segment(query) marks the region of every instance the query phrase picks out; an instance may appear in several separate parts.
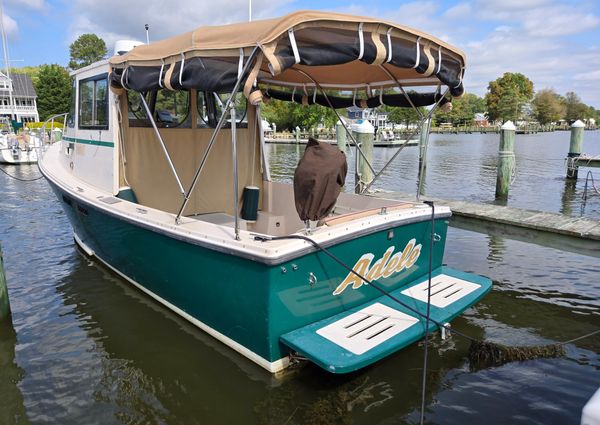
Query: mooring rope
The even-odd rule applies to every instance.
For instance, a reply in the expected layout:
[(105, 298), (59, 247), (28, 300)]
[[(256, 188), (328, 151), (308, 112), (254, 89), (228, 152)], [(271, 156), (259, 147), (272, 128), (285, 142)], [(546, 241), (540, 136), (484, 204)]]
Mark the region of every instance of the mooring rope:
[(16, 180), (25, 182), (29, 182), (38, 180), (44, 177), (42, 174), (41, 176), (31, 179), (26, 179), (20, 178), (10, 174), (1, 167), (0, 166), (0, 171), (7, 175), (9, 177)]
[(424, 353), (423, 363), (422, 384), (422, 397), (421, 401), (420, 424), (423, 425), (425, 416), (426, 386), (426, 382), (428, 363), (429, 328), (431, 299), (431, 290), (433, 249), (435, 232), (435, 208), (433, 200), (423, 202), (431, 207), (431, 223), (430, 240), (429, 253), (428, 276), (428, 280), (427, 301), (425, 334)]

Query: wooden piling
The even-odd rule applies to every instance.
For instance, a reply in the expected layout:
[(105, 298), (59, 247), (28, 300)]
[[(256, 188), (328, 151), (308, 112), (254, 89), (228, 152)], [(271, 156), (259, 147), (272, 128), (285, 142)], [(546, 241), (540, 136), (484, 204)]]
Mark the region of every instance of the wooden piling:
[(300, 136), (301, 132), (299, 127), (297, 126), (295, 130), (295, 141), (298, 145), (300, 142)]
[(347, 151), (346, 150), (346, 146), (347, 138), (346, 130), (343, 124), (339, 121), (338, 121), (335, 128), (336, 134), (337, 145), (339, 150), (343, 152)]
[(500, 136), (499, 153), (496, 188), (496, 198), (507, 198), (515, 163), (514, 150), (516, 127), (511, 121), (507, 121), (501, 128)]
[(580, 156), (581, 154), (583, 144), (584, 128), (585, 126), (582, 121), (578, 120), (571, 125), (570, 143), (567, 161), (567, 179), (577, 179), (578, 175), (578, 167), (576, 163), (573, 159)]
[(355, 180), (358, 184), (355, 189), (355, 193), (361, 193), (364, 189), (373, 179), (373, 174), (365, 159), (371, 164), (373, 163), (374, 132), (374, 128), (368, 120), (361, 120), (354, 125), (352, 130), (355, 139), (364, 154), (365, 158), (363, 158), (360, 152), (356, 151), (356, 157)]
[(425, 171), (426, 165), (426, 161), (427, 147), (430, 129), (431, 121), (430, 119), (424, 122), (420, 132), (419, 147), (419, 174)]
[(7, 320), (10, 316), (10, 307), (6, 282), (3, 264), (3, 256), (1, 246), (0, 249), (0, 321)]

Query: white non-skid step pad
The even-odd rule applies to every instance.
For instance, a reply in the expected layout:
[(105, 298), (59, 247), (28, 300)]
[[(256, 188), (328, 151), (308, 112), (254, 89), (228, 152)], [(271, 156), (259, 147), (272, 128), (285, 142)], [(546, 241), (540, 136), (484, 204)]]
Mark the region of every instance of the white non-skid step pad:
[[(442, 274), (431, 278), (431, 305), (441, 308), (443, 308), (453, 303), (481, 287), (480, 285), (448, 275)], [(429, 281), (428, 280), (402, 291), (402, 294), (421, 301), (427, 303)]]
[(418, 319), (394, 309), (379, 303), (375, 303), (346, 317), (317, 330), (317, 333), (327, 339), (341, 347), (357, 355), (362, 354), (394, 336), (402, 332), (418, 322)]

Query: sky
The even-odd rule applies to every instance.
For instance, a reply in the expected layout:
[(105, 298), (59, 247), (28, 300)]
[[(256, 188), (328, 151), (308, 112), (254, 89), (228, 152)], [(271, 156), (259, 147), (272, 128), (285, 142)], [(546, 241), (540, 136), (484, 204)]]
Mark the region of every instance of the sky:
[[(536, 91), (552, 87), (558, 94), (575, 91), (585, 103), (600, 110), (600, 0), (565, 1), (561, 0), (473, 0), (461, 1), (439, 0), (394, 1), (372, 0), (359, 2), (351, 0), (252, 0), (252, 20), (280, 16), (296, 10), (309, 9), (340, 12), (385, 19), (429, 33), (463, 50), (467, 56), (465, 83), (467, 91), (481, 96), (485, 94), (488, 83), (506, 72), (520, 72), (532, 80)], [(93, 32), (104, 39), (110, 52), (117, 39), (134, 39), (145, 41), (144, 23), (150, 24), (150, 40), (154, 41), (189, 31), (201, 25), (218, 25), (248, 20), (248, 0), (180, 0), (176, 2), (164, 0), (2, 0), (4, 13), (3, 22), (7, 33), (11, 65), (17, 67), (55, 63), (65, 66), (69, 60), (69, 45), (81, 34)]]

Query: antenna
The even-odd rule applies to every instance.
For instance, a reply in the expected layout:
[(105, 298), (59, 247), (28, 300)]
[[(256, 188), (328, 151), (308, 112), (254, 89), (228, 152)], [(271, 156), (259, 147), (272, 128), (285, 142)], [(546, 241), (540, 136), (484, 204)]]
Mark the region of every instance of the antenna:
[(2, 45), (4, 53), (4, 60), (6, 68), (6, 75), (8, 79), (8, 85), (9, 101), (11, 109), (11, 119), (17, 119), (14, 102), (13, 95), (13, 89), (12, 80), (10, 76), (10, 64), (7, 39), (4, 23), (3, 1), (0, 0), (0, 21), (2, 40)]
[(253, 21), (252, 20), (252, 0), (248, 0), (248, 4), (249, 22)]
[(149, 24), (145, 24), (146, 37), (147, 43), (147, 44), (151, 43), (149, 41)]

